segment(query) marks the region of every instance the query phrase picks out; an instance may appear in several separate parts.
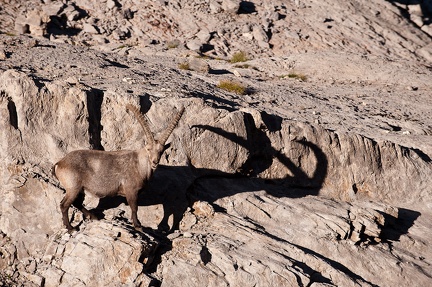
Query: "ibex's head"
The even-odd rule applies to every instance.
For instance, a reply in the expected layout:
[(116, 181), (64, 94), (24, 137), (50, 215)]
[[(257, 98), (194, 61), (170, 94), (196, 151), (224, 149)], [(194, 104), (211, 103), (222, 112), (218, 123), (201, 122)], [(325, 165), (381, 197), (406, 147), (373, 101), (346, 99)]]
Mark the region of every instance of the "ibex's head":
[(181, 109), (173, 119), (170, 124), (157, 141), (155, 139), (144, 116), (139, 112), (138, 108), (130, 104), (129, 103), (126, 107), (134, 113), (141, 125), (144, 131), (147, 143), (145, 147), (149, 154), (149, 158), (151, 165), (152, 169), (156, 169), (156, 168), (159, 163), (161, 156), (165, 149), (165, 144), (174, 129), (177, 125), (182, 116), (184, 111), (184, 106)]
[(149, 154), (149, 160), (151, 164), (151, 167), (153, 170), (156, 169), (157, 165), (158, 165), (163, 152), (165, 151), (165, 146), (161, 144), (158, 142), (157, 142), (153, 145), (146, 144), (146, 146), (145, 147)]

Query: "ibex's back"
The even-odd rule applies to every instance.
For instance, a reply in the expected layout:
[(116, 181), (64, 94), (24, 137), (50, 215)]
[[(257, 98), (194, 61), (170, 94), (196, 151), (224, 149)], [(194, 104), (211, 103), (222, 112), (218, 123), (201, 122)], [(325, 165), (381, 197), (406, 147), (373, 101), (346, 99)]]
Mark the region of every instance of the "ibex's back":
[[(92, 150), (78, 150), (70, 153), (55, 165), (55, 173), (62, 185), (67, 190), (84, 190), (91, 193), (100, 198), (108, 196), (123, 195), (122, 190), (126, 185), (132, 189), (141, 188), (143, 183), (151, 176), (151, 167), (147, 156), (139, 156), (139, 151), (122, 151), (108, 152)], [(148, 153), (144, 149), (143, 153)], [(142, 162), (139, 161), (142, 157)]]
[(182, 116), (184, 108), (176, 115), (159, 141), (155, 140), (145, 119), (134, 106), (128, 105), (127, 108), (131, 110), (138, 119), (144, 130), (146, 136), (147, 142), (144, 148), (132, 151), (112, 151), (112, 152), (89, 150), (82, 150), (74, 151), (68, 154), (54, 166), (54, 172), (61, 184), (66, 190), (66, 194), (60, 205), (64, 224), (69, 230), (73, 229), (69, 222), (68, 211), (71, 204), (78, 208), (88, 217), (95, 218), (88, 210), (83, 207), (84, 191), (92, 193), (96, 196), (101, 197), (120, 195), (125, 196), (132, 211), (132, 218), (135, 228), (140, 228), (141, 224), (137, 218), (137, 206), (138, 192), (150, 178), (160, 159), (163, 149), (164, 144)]

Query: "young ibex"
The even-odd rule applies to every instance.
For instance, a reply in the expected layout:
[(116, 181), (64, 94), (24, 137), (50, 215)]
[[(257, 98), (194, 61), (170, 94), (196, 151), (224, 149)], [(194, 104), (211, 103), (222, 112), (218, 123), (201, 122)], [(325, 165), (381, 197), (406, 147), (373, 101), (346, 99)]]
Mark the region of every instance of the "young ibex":
[(129, 151), (130, 150), (110, 151), (86, 150), (79, 150), (68, 153), (64, 158), (54, 165), (53, 171), (60, 183), (65, 188), (66, 193), (60, 204), (63, 223), (70, 232), (73, 229), (69, 221), (68, 210), (72, 204), (83, 212), (85, 216), (93, 219), (97, 218), (83, 206), (84, 195), (84, 191), (89, 192), (100, 198), (108, 196), (113, 196), (120, 195), (125, 197), (132, 211), (132, 220), (133, 224), (136, 229), (141, 229), (141, 224), (137, 217), (138, 201), (138, 193), (143, 186), (147, 183), (158, 164), (164, 150), (164, 146), (168, 138), (178, 123), (184, 111), (184, 107), (179, 111), (165, 131), (156, 141), (146, 120), (136, 107), (129, 104), (125, 107), (134, 113), (142, 127), (144, 131), (146, 139), (146, 144), (142, 149)]

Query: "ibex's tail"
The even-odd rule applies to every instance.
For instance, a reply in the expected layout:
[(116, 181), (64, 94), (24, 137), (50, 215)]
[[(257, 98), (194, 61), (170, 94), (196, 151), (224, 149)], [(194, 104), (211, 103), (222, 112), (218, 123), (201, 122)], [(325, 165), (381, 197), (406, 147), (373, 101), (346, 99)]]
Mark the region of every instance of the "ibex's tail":
[(151, 132), (149, 125), (147, 121), (141, 113), (137, 107), (131, 104), (127, 104), (126, 107), (128, 110), (132, 111), (137, 119), (141, 125), (144, 131), (147, 142), (151, 145), (153, 145), (155, 144), (155, 140), (153, 135)]
[(174, 118), (171, 122), (170, 124), (162, 135), (159, 140), (160, 143), (164, 145), (168, 138), (171, 134), (174, 129), (177, 125), (181, 118), (184, 112), (185, 108), (183, 106), (181, 109)]
[(52, 176), (56, 179), (58, 180), (56, 173), (57, 163), (53, 165), (51, 172), (52, 172)]

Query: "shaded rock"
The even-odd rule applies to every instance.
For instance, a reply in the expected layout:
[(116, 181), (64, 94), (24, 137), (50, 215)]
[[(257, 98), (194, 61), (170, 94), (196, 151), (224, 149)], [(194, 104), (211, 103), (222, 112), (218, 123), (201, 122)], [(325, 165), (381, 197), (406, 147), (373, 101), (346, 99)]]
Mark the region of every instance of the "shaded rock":
[[(163, 57), (119, 56), (74, 47), (71, 54), (65, 45), (50, 47), (43, 40), (31, 53), (34, 60), (48, 52), (70, 63), (64, 67), (62, 61), (42, 61), (44, 69), (33, 72), (35, 64), (18, 62), (19, 50), (2, 62), (22, 71), (7, 70), (0, 77), (0, 159), (0, 191), (3, 200), (0, 205), (1, 254), (0, 267), (6, 266), (8, 274), (25, 277), (39, 284), (86, 286), (96, 281), (109, 285), (147, 285), (178, 286), (179, 279), (192, 286), (214, 285), (219, 286), (296, 286), (351, 286), (408, 285), (414, 282), (426, 287), (430, 280), (429, 238), (424, 235), (430, 228), (429, 216), (431, 160), (425, 153), (382, 140), (375, 140), (356, 133), (331, 130), (307, 123), (308, 115), (325, 116), (318, 104), (329, 105), (334, 98), (290, 86), (286, 88), (277, 80), (271, 82), (247, 80), (263, 89), (246, 99), (214, 90), (214, 80), (220, 76), (180, 72), (174, 67), (165, 65)], [(130, 209), (121, 199), (111, 198), (105, 204), (89, 198), (85, 205), (102, 213), (106, 220), (87, 223), (77, 209), (71, 211), (79, 232), (68, 235), (61, 227), (59, 204), (64, 194), (51, 174), (51, 166), (67, 152), (76, 149), (134, 149), (144, 146), (145, 139), (138, 122), (123, 108), (127, 102), (137, 104), (149, 120), (151, 130), (158, 135), (166, 126), (175, 109), (186, 106), (185, 115), (168, 141), (168, 146), (150, 184), (139, 197), (139, 217), (149, 233), (160, 239), (161, 243), (146, 233), (138, 233), (129, 227)], [(304, 107), (294, 116), (286, 111), (278, 116), (269, 113), (291, 104), (293, 110), (306, 99), (313, 99), (313, 108)], [(336, 98), (342, 109), (349, 107), (363, 108), (351, 98)], [(153, 266), (149, 266), (157, 245), (159, 252)], [(183, 231), (167, 235), (162, 230), (170, 232), (178, 227)], [(291, 64), (272, 59), (277, 65)], [(69, 78), (80, 74), (80, 82)], [(265, 89), (267, 85), (276, 86), (273, 90)], [(258, 101), (267, 101), (268, 107)], [(424, 89), (422, 85), (415, 97)]]
[(65, 6), (66, 5), (60, 2), (54, 1), (49, 3), (44, 3), (46, 4), (42, 6), (42, 10), (45, 14), (49, 16), (60, 15), (60, 13), (64, 8)]
[(200, 40), (196, 39), (193, 39), (186, 42), (186, 47), (191, 50), (194, 51), (199, 51), (201, 48), (202, 44)]
[(252, 34), (254, 38), (258, 43), (258, 45), (262, 48), (267, 48), (269, 47), (268, 43), (269, 39), (266, 33), (262, 27), (258, 25), (254, 25), (252, 30)]
[[(92, 34), (98, 34), (99, 32), (96, 26), (95, 26), (91, 24), (85, 23), (83, 26), (83, 32), (89, 33)], [(120, 39), (120, 36), (117, 38)]]
[(137, 233), (130, 227), (125, 226), (120, 223), (114, 223), (101, 221), (89, 223), (81, 227), (81, 230), (68, 239), (64, 240), (53, 238), (45, 255), (51, 255), (52, 259), (50, 263), (42, 273), (49, 284), (54, 285), (60, 278), (64, 278), (59, 286), (67, 286), (72, 282), (79, 282), (84, 285), (91, 285), (96, 282), (106, 286), (114, 286), (130, 284), (138, 285), (143, 284), (148, 284), (151, 280), (142, 274), (143, 268), (151, 263), (154, 251), (157, 246), (157, 242), (151, 236), (141, 233)]
[(432, 61), (432, 44), (429, 44), (425, 46), (416, 51), (416, 53), (420, 55), (429, 61)]
[(222, 7), (220, 3), (218, 2), (220, 1), (214, 0), (210, 0), (209, 3), (210, 13), (214, 14), (218, 13), (222, 11)]
[(199, 217), (205, 217), (205, 218), (213, 216), (215, 212), (214, 208), (208, 203), (204, 201), (200, 201), (198, 200), (194, 202), (192, 206), (194, 214)]
[(221, 4), (221, 8), (226, 12), (230, 13), (237, 14), (240, 8), (240, 5), (241, 1), (237, 0), (223, 0)]
[(25, 34), (30, 32), (29, 26), (27, 22), (25, 17), (21, 15), (19, 15), (14, 22), (14, 29), (17, 33), (21, 34)]
[(204, 73), (208, 73), (210, 71), (210, 67), (208, 63), (205, 61), (201, 59), (195, 58), (193, 58), (188, 61), (189, 67), (189, 69), (195, 71)]
[(0, 60), (5, 60), (7, 57), (6, 53), (2, 48), (0, 51)]
[(203, 43), (207, 43), (210, 40), (211, 36), (210, 32), (208, 30), (204, 29), (200, 30), (195, 36)]
[(194, 214), (192, 214), (188, 209), (183, 215), (183, 217), (179, 225), (179, 230), (183, 232), (186, 231), (190, 230), (194, 224), (195, 225), (197, 223), (197, 219)]

